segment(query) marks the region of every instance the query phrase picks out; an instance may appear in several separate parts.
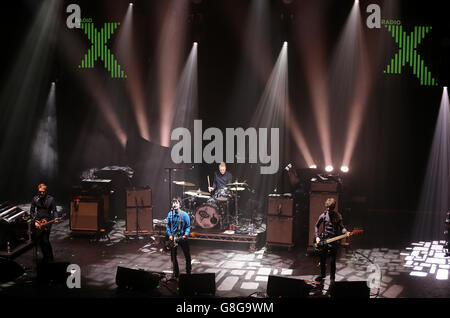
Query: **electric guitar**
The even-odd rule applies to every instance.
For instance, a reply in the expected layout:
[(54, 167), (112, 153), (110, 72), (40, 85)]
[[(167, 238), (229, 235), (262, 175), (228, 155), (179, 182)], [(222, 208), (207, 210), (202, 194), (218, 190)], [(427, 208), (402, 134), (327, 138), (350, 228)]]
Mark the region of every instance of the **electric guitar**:
[(50, 221), (48, 221), (45, 219), (40, 220), (36, 220), (34, 226), (34, 235), (35, 237), (39, 237), (43, 232), (47, 230), (49, 225), (56, 222), (56, 219), (60, 220), (65, 217), (65, 212), (63, 215)]
[[(173, 236), (173, 240), (171, 242), (169, 239), (169, 243), (171, 247), (177, 247), (178, 245), (178, 241), (182, 240), (182, 236), (181, 235), (180, 237), (178, 232)], [(191, 232), (187, 237), (195, 237), (199, 235), (199, 234), (195, 232)]]
[[(331, 247), (330, 243), (337, 241), (338, 241), (347, 237), (347, 233), (331, 238), (327, 239), (325, 237), (321, 237), (319, 243), (315, 242), (314, 243), (313, 245), (316, 252), (320, 252), (327, 248)], [(351, 233), (350, 231), (350, 236), (358, 234), (363, 233), (363, 229), (354, 229)]]

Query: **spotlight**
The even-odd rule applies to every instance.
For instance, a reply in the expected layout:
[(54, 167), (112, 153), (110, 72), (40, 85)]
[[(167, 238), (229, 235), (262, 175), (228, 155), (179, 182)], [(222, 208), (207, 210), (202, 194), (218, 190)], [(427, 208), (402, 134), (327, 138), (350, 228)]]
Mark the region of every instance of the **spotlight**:
[(328, 165), (325, 167), (325, 171), (329, 172), (333, 171), (334, 168), (332, 167), (334, 166)]
[(133, 6), (133, 3), (129, 3), (129, 6)]
[(348, 166), (341, 166), (341, 171), (345, 173), (347, 173), (349, 170)]
[(309, 168), (312, 169), (317, 169), (317, 167), (314, 163), (313, 165), (310, 165)]

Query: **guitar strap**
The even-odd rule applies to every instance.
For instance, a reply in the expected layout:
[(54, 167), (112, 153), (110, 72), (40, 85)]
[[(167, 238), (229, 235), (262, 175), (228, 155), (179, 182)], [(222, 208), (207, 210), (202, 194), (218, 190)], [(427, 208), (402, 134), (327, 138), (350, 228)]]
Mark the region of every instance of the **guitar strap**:
[(180, 214), (178, 226), (178, 233), (181, 229), (181, 222), (183, 211), (181, 211)]

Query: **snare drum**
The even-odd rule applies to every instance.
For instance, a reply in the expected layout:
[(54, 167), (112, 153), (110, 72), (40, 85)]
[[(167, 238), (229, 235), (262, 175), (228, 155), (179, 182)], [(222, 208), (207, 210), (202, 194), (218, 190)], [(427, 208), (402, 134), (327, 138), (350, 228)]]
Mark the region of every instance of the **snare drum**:
[(221, 188), (214, 194), (214, 198), (218, 201), (221, 202), (225, 202), (229, 200), (231, 196), (230, 191), (226, 188)]
[(209, 204), (205, 204), (196, 209), (195, 216), (195, 220), (197, 225), (205, 229), (208, 229), (213, 228), (219, 225), (220, 219), (220, 215), (219, 215), (217, 207), (214, 206)]

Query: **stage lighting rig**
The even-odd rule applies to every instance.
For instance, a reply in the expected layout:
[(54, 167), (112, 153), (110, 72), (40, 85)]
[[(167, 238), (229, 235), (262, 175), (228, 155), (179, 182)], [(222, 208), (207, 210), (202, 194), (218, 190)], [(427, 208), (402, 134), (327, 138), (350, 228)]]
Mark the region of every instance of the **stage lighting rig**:
[(341, 166), (341, 168), (340, 168), (342, 172), (347, 173), (349, 171), (349, 167), (347, 166)]

